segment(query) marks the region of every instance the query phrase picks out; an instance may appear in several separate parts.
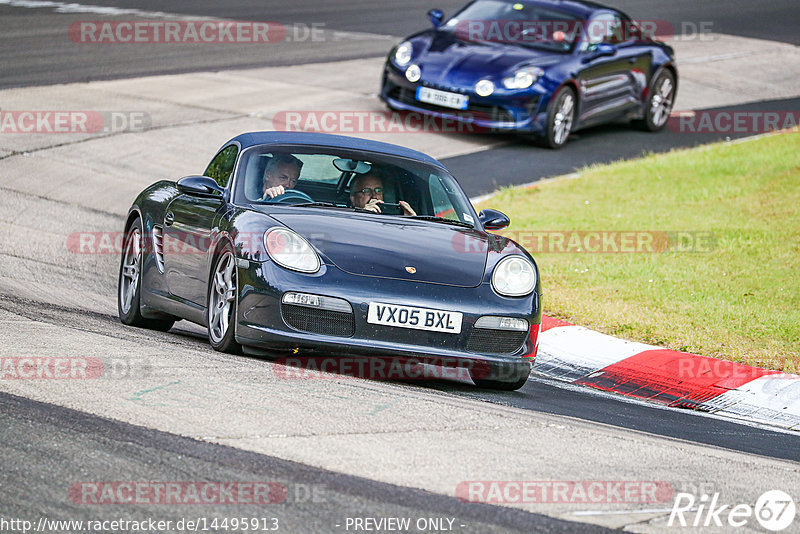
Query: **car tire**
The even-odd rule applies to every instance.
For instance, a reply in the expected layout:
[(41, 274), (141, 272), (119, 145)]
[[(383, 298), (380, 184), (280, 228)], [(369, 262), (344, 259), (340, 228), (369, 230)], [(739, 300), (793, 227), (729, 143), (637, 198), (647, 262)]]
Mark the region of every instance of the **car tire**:
[(675, 92), (675, 79), (673, 74), (668, 70), (663, 70), (656, 78), (649, 92), (645, 105), (644, 114), (644, 118), (634, 121), (634, 125), (638, 128), (646, 131), (655, 132), (660, 131), (667, 123), (671, 111), (674, 104)]
[(141, 219), (137, 218), (126, 228), (121, 257), (117, 296), (119, 317), (122, 323), (131, 326), (162, 331), (167, 331), (174, 325), (175, 319), (153, 319), (143, 317), (140, 310), (141, 280), (142, 267), (146, 249), (143, 242), (143, 232)]
[[(471, 368), (470, 375), (472, 380), (476, 387), (483, 389), (499, 390), (504, 391), (514, 391), (523, 387), (527, 381), (530, 375), (530, 369), (524, 372), (511, 376), (504, 376), (510, 373), (505, 372), (495, 373), (493, 368), (492, 377), (486, 378), (486, 373), (475, 373)], [(501, 364), (500, 369), (504, 368)], [(498, 378), (502, 375), (502, 379)]]
[(217, 351), (236, 354), (241, 353), (241, 346), (235, 340), (235, 326), (237, 310), (238, 292), (236, 260), (232, 249), (227, 245), (215, 255), (213, 267), (209, 277), (207, 307), (206, 313), (208, 336), (211, 346)]
[(576, 94), (574, 90), (567, 86), (562, 86), (554, 95), (548, 108), (546, 123), (546, 130), (543, 136), (538, 140), (545, 146), (552, 149), (559, 149), (566, 144), (575, 122), (576, 102)]

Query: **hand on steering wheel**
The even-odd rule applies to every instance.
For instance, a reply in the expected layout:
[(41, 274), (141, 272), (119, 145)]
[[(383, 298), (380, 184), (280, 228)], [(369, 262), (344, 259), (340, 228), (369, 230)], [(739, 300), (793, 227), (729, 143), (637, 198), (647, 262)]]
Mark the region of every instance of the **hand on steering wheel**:
[(314, 203), (314, 200), (309, 195), (299, 190), (293, 189), (285, 189), (281, 186), (277, 186), (275, 189), (280, 188), (283, 192), (271, 198), (270, 197), (263, 200), (270, 203), (285, 204)]

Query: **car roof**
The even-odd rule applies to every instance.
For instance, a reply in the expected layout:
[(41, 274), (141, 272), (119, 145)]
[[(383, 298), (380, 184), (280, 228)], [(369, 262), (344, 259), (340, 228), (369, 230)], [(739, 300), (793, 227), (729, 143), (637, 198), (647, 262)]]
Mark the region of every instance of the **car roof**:
[(335, 148), (342, 148), (375, 152), (409, 158), (434, 164), (444, 169), (444, 165), (433, 158), (421, 152), (397, 145), (364, 139), (353, 137), (311, 132), (262, 131), (244, 133), (230, 140), (225, 146), (233, 142), (238, 142), (243, 149), (253, 146), (269, 144), (280, 145), (316, 145)]

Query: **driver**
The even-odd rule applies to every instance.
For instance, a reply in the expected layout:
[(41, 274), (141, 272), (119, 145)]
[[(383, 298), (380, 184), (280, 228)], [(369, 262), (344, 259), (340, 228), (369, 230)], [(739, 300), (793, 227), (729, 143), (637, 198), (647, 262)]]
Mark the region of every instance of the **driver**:
[(264, 200), (282, 195), (289, 189), (293, 189), (296, 185), (303, 165), (303, 162), (291, 154), (276, 154), (271, 158), (266, 167), (264, 177), (263, 194), (260, 200)]
[[(359, 175), (354, 178), (350, 186), (350, 198), (352, 206), (362, 208), (377, 213), (382, 213), (379, 205), (383, 203), (383, 183), (382, 179), (377, 171), (372, 170), (363, 175)], [(402, 200), (397, 203), (402, 207), (404, 215), (415, 216), (416, 213), (407, 202)]]

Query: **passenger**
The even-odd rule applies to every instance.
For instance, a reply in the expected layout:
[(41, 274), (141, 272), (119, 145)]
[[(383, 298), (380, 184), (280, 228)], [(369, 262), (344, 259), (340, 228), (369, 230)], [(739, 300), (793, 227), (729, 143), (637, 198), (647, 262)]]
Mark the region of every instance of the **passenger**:
[(267, 164), (264, 175), (263, 194), (260, 200), (270, 199), (284, 194), (287, 189), (294, 189), (297, 183), (303, 164), (303, 162), (291, 154), (275, 154)]
[[(350, 198), (352, 206), (362, 208), (377, 213), (381, 213), (380, 204), (384, 203), (383, 198), (383, 182), (378, 172), (373, 170), (363, 175), (359, 175), (354, 178), (350, 186)], [(397, 203), (401, 206), (404, 215), (414, 216), (416, 213), (407, 202), (402, 200)]]

